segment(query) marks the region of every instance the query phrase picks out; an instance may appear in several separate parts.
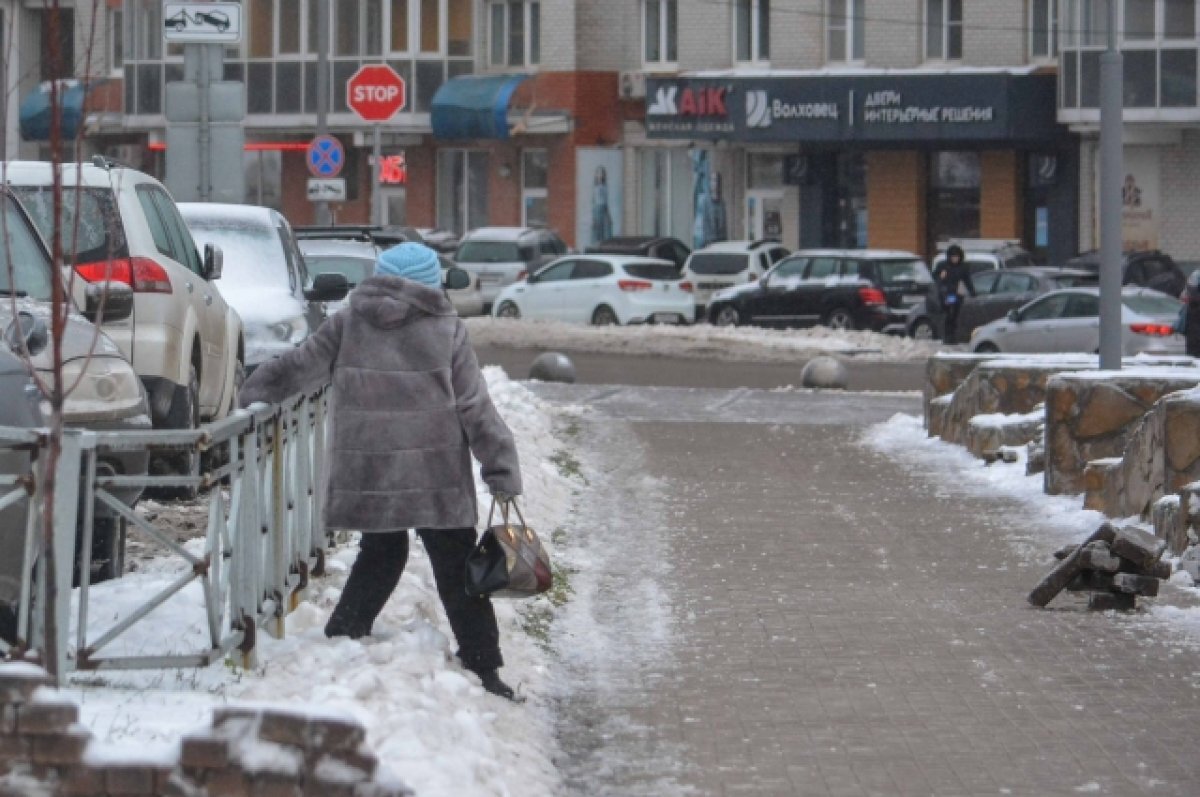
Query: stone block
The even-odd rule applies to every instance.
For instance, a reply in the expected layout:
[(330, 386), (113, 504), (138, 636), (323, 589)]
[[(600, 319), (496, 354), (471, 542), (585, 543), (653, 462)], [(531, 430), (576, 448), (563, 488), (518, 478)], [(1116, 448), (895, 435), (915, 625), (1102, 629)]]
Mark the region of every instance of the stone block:
[(1151, 522), (1154, 528), (1155, 535), (1167, 543), (1167, 551), (1173, 555), (1179, 555), (1185, 550), (1188, 544), (1187, 533), (1187, 525), (1180, 496), (1170, 495), (1161, 498), (1153, 504), (1151, 512)]
[(32, 746), (31, 740), (18, 736), (10, 735), (8, 736), (0, 736), (0, 771), (5, 771), (5, 764), (30, 761)]
[(1097, 592), (1089, 595), (1088, 609), (1094, 611), (1126, 611), (1133, 610), (1136, 606), (1136, 597), (1130, 594), (1103, 592)]
[(1093, 386), (1091, 390), (1082, 393), (1079, 408), (1079, 417), (1074, 430), (1075, 436), (1082, 440), (1116, 434), (1132, 423), (1140, 419), (1148, 409), (1147, 405), (1116, 385), (1099, 382)]
[(19, 710), (19, 706), (15, 705), (0, 705), (0, 735), (17, 734)]
[(85, 731), (73, 730), (52, 735), (31, 737), (32, 746), (30, 757), (34, 763), (50, 766), (71, 766), (80, 763), (83, 753), (92, 739), (91, 734)]
[(1076, 544), (1069, 544), (1057, 549), (1053, 555), (1056, 560), (1061, 561), (1073, 554), (1078, 550), (1080, 546)]
[(1169, 579), (1173, 570), (1170, 562), (1161, 560), (1148, 567), (1140, 567), (1127, 560), (1122, 559), (1119, 572), (1141, 575), (1163, 580)]
[(40, 687), (54, 685), (47, 673), (39, 667), (22, 662), (0, 663), (0, 705), (22, 704), (31, 700), (34, 693)]
[(153, 766), (137, 765), (108, 764), (104, 768), (104, 781), (106, 792), (112, 797), (151, 797), (156, 794), (157, 785), (156, 770)]
[(261, 739), (302, 750), (309, 746), (309, 721), (307, 717), (301, 714), (266, 710), (261, 713), (261, 722), (258, 729), (258, 734)]
[(1102, 541), (1087, 544), (1080, 553), (1081, 564), (1085, 569), (1107, 573), (1114, 573), (1118, 571), (1121, 563), (1120, 559), (1112, 553), (1108, 544)]
[(1139, 568), (1147, 568), (1153, 566), (1160, 559), (1166, 548), (1166, 542), (1157, 538), (1154, 534), (1134, 526), (1124, 526), (1116, 531), (1116, 535), (1111, 543), (1112, 552), (1129, 561)]
[(251, 797), (302, 797), (302, 792), (297, 777), (265, 772), (256, 774), (251, 778), (250, 793)]
[(105, 771), (103, 767), (80, 764), (66, 769), (60, 780), (60, 792), (63, 797), (95, 797), (95, 795), (102, 794), (105, 781)]
[(220, 769), (229, 765), (230, 757), (228, 742), (224, 740), (201, 735), (183, 737), (181, 741), (181, 755), (180, 762), (183, 767), (189, 769)]
[(251, 797), (251, 783), (248, 777), (241, 771), (235, 768), (212, 771), (205, 776), (204, 786), (207, 794), (213, 797), (217, 795), (224, 797)]
[(411, 789), (399, 784), (385, 784), (370, 782), (357, 785), (354, 792), (355, 797), (413, 797), (414, 793)]
[(1135, 574), (1119, 573), (1113, 576), (1113, 589), (1119, 592), (1137, 596), (1154, 597), (1158, 595), (1161, 582), (1155, 578)]
[(355, 754), (365, 742), (365, 729), (355, 721), (330, 718), (312, 718), (309, 722), (309, 742), (308, 749), (321, 752)]
[(1104, 523), (1081, 544), (1080, 549), (1064, 558), (1035, 588), (1028, 597), (1028, 602), (1037, 607), (1044, 607), (1083, 571), (1082, 559), (1080, 551), (1091, 543), (1099, 541), (1111, 542), (1115, 538), (1117, 530), (1108, 523)]
[(1174, 471), (1183, 472), (1192, 470), (1200, 460), (1200, 398), (1192, 394), (1184, 394), (1173, 397), (1166, 404), (1165, 433), (1167, 463)]
[(68, 729), (78, 721), (79, 711), (76, 705), (69, 703), (30, 702), (20, 707), (18, 717), (18, 730), (23, 735), (45, 735), (59, 733)]

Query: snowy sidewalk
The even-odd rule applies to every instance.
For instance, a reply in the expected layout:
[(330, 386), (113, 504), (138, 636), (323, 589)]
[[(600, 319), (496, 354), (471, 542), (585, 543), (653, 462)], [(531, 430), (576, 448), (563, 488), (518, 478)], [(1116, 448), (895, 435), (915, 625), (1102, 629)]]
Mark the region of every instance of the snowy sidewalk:
[[(1193, 738), (1200, 715), (1200, 651), (1165, 610), (1134, 615), (1087, 614), (1066, 599), (1047, 612), (1030, 609), (1024, 597), (1048, 567), (1052, 549), (1096, 521), (1064, 503), (1047, 505), (1008, 487), (996, 494), (983, 467), (918, 445), (922, 437), (910, 419), (891, 420), (863, 440), (868, 426), (886, 421), (903, 401), (919, 412), (917, 398), (726, 392), (613, 390), (536, 387), (543, 396), (589, 403), (596, 408), (582, 433), (598, 485), (594, 508), (567, 528), (580, 563), (590, 556), (634, 564), (575, 576), (586, 603), (570, 606), (554, 637), (578, 686), (564, 701), (560, 726), (567, 783), (579, 795), (952, 795), (1195, 794), (1200, 771)], [(608, 651), (590, 671), (588, 657), (596, 650)]]

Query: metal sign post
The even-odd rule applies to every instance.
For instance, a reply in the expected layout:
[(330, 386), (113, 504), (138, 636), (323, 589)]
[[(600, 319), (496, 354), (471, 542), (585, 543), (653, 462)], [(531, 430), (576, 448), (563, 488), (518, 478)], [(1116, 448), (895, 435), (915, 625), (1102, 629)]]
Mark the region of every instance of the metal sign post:
[(347, 105), (365, 122), (373, 123), (373, 153), (371, 207), (371, 222), (375, 225), (382, 225), (382, 197), (379, 189), (382, 172), (382, 124), (391, 118), (406, 105), (406, 83), (390, 66), (382, 64), (363, 66), (351, 77), (346, 86)]
[(373, 181), (371, 197), (371, 223), (376, 226), (382, 226), (383, 221), (382, 214), (382, 198), (379, 187), (381, 182), (382, 170), (382, 144), (381, 125), (375, 124), (373, 131)]
[(1118, 45), (1118, 17), (1116, 0), (1108, 0), (1108, 50), (1101, 56), (1100, 91), (1101, 98), (1100, 163), (1100, 235), (1101, 239), (1100, 282), (1100, 369), (1120, 370), (1122, 361), (1122, 258), (1123, 242), (1122, 219), (1123, 129), (1123, 58)]

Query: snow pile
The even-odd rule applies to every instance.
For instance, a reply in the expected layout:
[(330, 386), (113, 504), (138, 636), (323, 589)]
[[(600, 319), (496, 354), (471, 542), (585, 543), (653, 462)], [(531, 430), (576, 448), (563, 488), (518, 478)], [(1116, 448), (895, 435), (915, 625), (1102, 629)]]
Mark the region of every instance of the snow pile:
[[(445, 620), (424, 549), (414, 537), (404, 577), (376, 624), (372, 638), (326, 640), (322, 630), (358, 550), (353, 543), (330, 553), (327, 576), (311, 583), (308, 598), (288, 618), (286, 639), (275, 640), (260, 632), (259, 667), (242, 672), (220, 664), (201, 670), (126, 672), (75, 675), (67, 694), (81, 704), (81, 720), (100, 740), (88, 754), (93, 760), (147, 759), (173, 755), (181, 734), (209, 724), (214, 705), (244, 701), (354, 717), (366, 727), (368, 743), (386, 767), (382, 775), (401, 779), (422, 795), (507, 795), (519, 784), (524, 795), (558, 794), (559, 777), (551, 761), (556, 750), (549, 699), (555, 690), (547, 670), (545, 651), (522, 629), (523, 615), (539, 602), (496, 602), (506, 664), (503, 676), (530, 701), (519, 706), (485, 694), (474, 677), (457, 665), (452, 634)], [(559, 465), (564, 447), (554, 433), (555, 411), (496, 367), (484, 370), (494, 401), (514, 433), (520, 452), (527, 498), (523, 502), (524, 515), (551, 548), (554, 529), (566, 522), (577, 481)], [(193, 583), (103, 653), (156, 653), (203, 649), (207, 638), (201, 590)], [(142, 572), (94, 588), (92, 626), (104, 628), (180, 576), (179, 559), (152, 561)], [(482, 511), (486, 513), (486, 490), (476, 476)]]
[(925, 359), (939, 350), (938, 343), (865, 331), (838, 331), (823, 327), (792, 330), (777, 330), (749, 327), (716, 327), (705, 324), (689, 326), (615, 326), (597, 327), (569, 324), (565, 322), (472, 318), (466, 320), (473, 344), (519, 348), (554, 349), (571, 352), (665, 356), (750, 362), (793, 362), (824, 354), (840, 354), (866, 360), (912, 361)]

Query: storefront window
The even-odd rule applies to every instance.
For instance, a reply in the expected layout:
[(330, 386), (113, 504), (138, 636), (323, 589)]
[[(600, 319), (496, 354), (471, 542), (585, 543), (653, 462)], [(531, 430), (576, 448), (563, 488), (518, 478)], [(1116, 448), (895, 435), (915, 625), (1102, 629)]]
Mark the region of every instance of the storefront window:
[(548, 154), (546, 150), (538, 149), (522, 152), (522, 204), (523, 222), (524, 226), (544, 225), (548, 224)]
[(865, 54), (865, 30), (863, 10), (864, 0), (828, 0), (828, 12), (826, 20), (827, 31), (827, 59), (833, 62), (851, 62), (864, 60)]
[(930, 158), (929, 220), (930, 250), (934, 250), (939, 243), (956, 238), (980, 238), (981, 219), (980, 215), (982, 172), (980, 157), (978, 152), (944, 151), (933, 153)]
[(640, 182), (639, 191), (639, 230), (640, 234), (675, 237), (690, 244), (693, 240), (694, 212), (692, 168), (687, 151), (682, 149), (646, 148), (638, 153)]
[(866, 157), (861, 153), (840, 153), (837, 159), (837, 238), (836, 245), (843, 248), (866, 248), (868, 244), (867, 166)]
[(437, 226), (461, 234), (478, 227), (486, 226), (488, 219), (488, 172), (489, 158), (486, 152), (474, 150), (449, 150), (439, 150), (437, 165)]
[(245, 174), (245, 203), (256, 205), (282, 210), (282, 153), (277, 150), (246, 152), (243, 155)]

